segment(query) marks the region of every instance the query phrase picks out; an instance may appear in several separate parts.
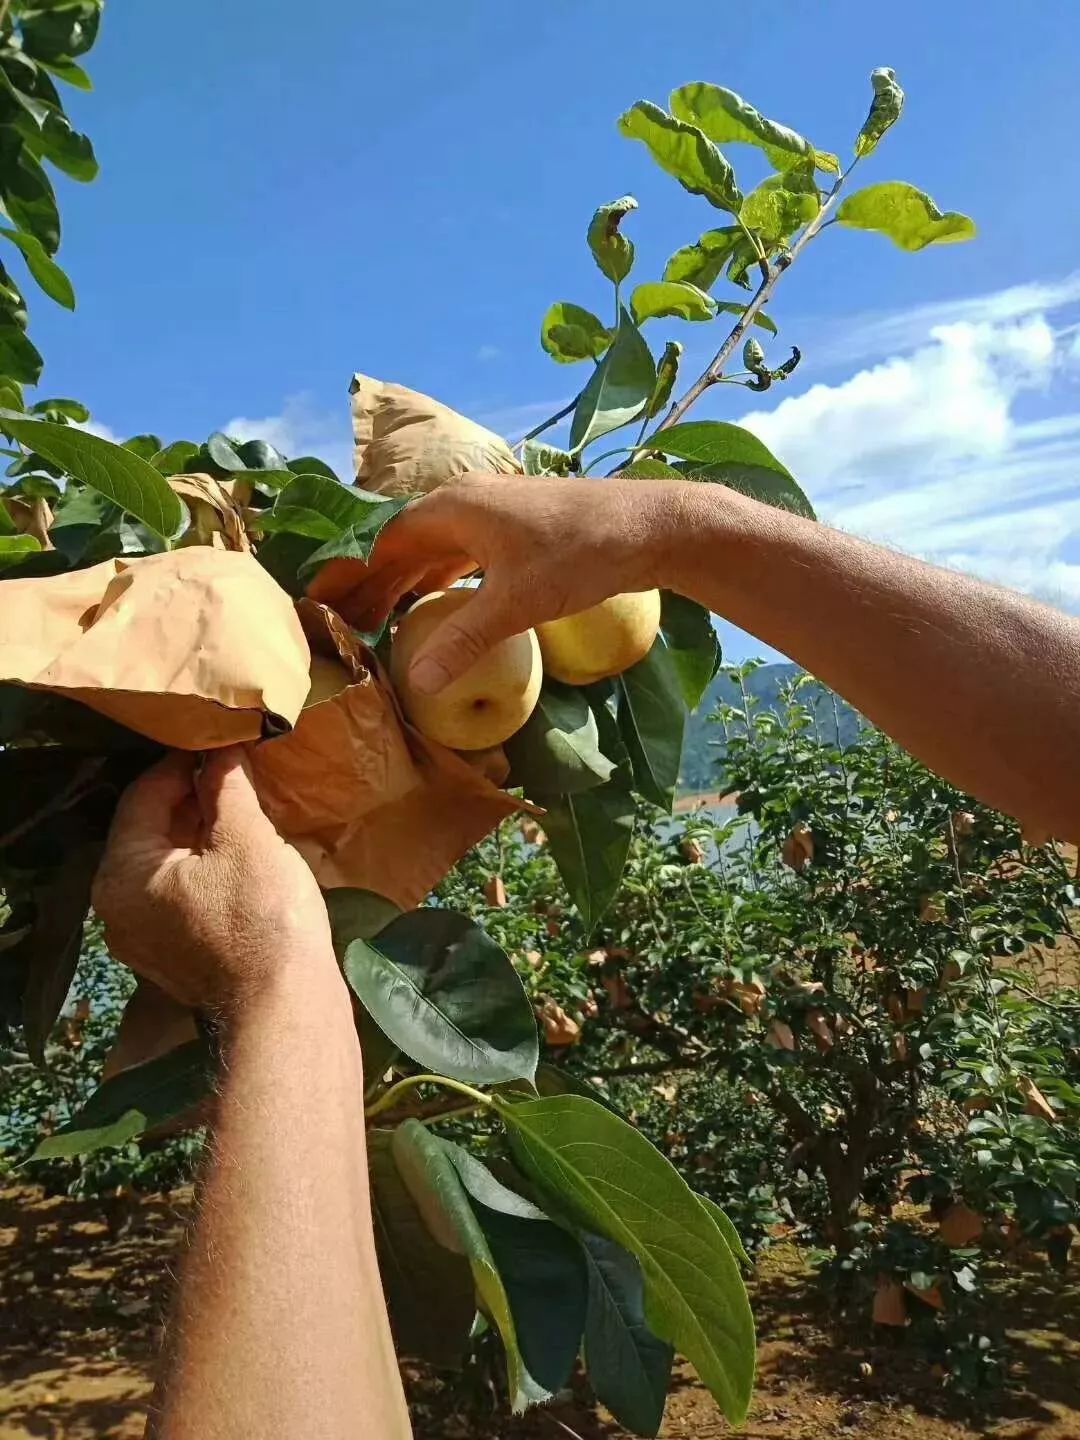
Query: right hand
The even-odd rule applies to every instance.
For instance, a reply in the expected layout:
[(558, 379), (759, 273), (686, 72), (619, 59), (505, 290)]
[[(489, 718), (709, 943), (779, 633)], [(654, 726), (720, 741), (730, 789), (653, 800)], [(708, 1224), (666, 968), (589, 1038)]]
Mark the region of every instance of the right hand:
[(360, 629), (376, 629), (406, 592), (439, 589), (479, 568), (485, 576), (472, 601), (438, 627), (413, 659), (409, 680), (418, 691), (434, 694), (463, 673), (494, 643), (544, 622), (579, 612), (618, 592), (654, 589), (661, 562), (683, 506), (681, 501), (692, 484), (674, 481), (521, 478), (473, 474), (445, 484), (406, 508), (385, 527), (366, 566), (361, 561), (330, 561), (307, 591), (312, 599), (329, 604)]
[(227, 1010), (273, 981), (282, 970), (323, 965), (336, 974), (326, 907), (316, 881), (302, 857), (279, 836), (260, 806), (239, 745), (210, 752), (196, 775), (196, 754), (174, 752), (138, 779), (121, 797), (93, 890), (93, 905), (103, 923), (110, 953), (184, 1005)]

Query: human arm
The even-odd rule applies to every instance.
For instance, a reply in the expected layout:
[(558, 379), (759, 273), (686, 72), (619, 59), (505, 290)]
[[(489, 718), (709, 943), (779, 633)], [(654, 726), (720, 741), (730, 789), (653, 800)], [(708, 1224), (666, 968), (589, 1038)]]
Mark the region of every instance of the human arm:
[(924, 563), (741, 496), (725, 486), (685, 481), (513, 479), (475, 476), (442, 487), (399, 514), (386, 529), (368, 566), (328, 572), (321, 596), (341, 606), (347, 617), (371, 623), (407, 588), (430, 588), (479, 565), (486, 577), (474, 601), (445, 623), (413, 660), (413, 684), (434, 691), (458, 674), (488, 645), (510, 633), (587, 607), (618, 591), (663, 587), (691, 597), (804, 665), (935, 771), (1020, 820), (1032, 831), (1074, 839), (1080, 830), (1080, 621), (1014, 593)]
[(334, 959), (323, 898), (301, 857), (280, 839), (261, 809), (237, 748), (213, 753), (196, 779), (191, 756), (171, 756), (124, 795), (94, 891), (112, 953), (185, 1004), (201, 1006), (217, 1018), (222, 1062), (208, 1156), (199, 1187), (199, 1209), (184, 1262), (149, 1434), (161, 1440), (293, 1440), (297, 1436), (336, 1440), (363, 1436), (407, 1440), (410, 1432), (375, 1256), (366, 1166), (361, 1058), (349, 998)]

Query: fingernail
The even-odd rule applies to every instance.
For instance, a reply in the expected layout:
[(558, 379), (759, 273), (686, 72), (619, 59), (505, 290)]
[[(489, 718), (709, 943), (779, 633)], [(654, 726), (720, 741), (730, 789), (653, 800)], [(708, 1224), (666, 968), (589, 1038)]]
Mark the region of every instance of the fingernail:
[(434, 695), (445, 687), (450, 678), (444, 665), (435, 658), (427, 656), (419, 656), (409, 669), (409, 677), (415, 692), (424, 695)]

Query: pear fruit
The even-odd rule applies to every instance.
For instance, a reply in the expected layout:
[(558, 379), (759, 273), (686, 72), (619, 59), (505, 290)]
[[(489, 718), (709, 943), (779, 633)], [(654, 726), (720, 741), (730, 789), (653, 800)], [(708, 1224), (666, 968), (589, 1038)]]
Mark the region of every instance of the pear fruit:
[(425, 596), (402, 617), (393, 640), (390, 664), (391, 680), (407, 718), (427, 737), (457, 751), (480, 751), (499, 745), (523, 726), (536, 705), (542, 681), (541, 651), (532, 629), (496, 644), (470, 668), (436, 695), (422, 695), (413, 690), (408, 673), (412, 659), (434, 630), (472, 599), (470, 589), (454, 589)]
[(311, 684), (304, 708), (332, 699), (354, 681), (353, 677), (345, 665), (338, 659), (333, 659), (317, 654), (312, 654), (309, 670)]
[(537, 633), (546, 673), (554, 679), (571, 685), (580, 686), (620, 674), (642, 659), (652, 647), (660, 627), (661, 603), (659, 590), (616, 594), (583, 611), (537, 626)]

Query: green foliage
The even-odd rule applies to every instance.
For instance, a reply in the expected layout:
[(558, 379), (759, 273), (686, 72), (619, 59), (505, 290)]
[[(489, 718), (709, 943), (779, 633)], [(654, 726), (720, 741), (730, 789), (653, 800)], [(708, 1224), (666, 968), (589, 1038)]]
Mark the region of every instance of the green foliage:
[(813, 148), (805, 138), (784, 126), (766, 118), (734, 92), (719, 86), (699, 82), (678, 87), (670, 97), (671, 111), (677, 118), (696, 126), (711, 140), (717, 143), (739, 142), (757, 146), (775, 169), (783, 171), (815, 159)]
[(690, 321), (706, 321), (714, 318), (717, 311), (716, 300), (687, 281), (660, 281), (637, 285), (631, 297), (631, 306), (635, 323), (639, 326), (650, 318), (674, 317)]
[(900, 117), (905, 97), (893, 70), (887, 67), (879, 67), (871, 73), (873, 96), (869, 112), (855, 143), (855, 156), (862, 157), (871, 154), (884, 134)]
[(609, 780), (616, 766), (602, 751), (596, 717), (585, 695), (580, 689), (564, 685), (549, 678), (545, 682), (535, 709), (526, 724), (506, 743), (505, 750), (511, 765), (512, 784), (521, 786), (527, 794), (570, 794), (593, 788)]
[(621, 307), (618, 327), (610, 347), (598, 365), (578, 400), (570, 429), (570, 449), (579, 452), (591, 442), (619, 428), (640, 416), (652, 394), (656, 379), (655, 367), (651, 352), (625, 307)]
[(692, 194), (701, 195), (716, 207), (737, 215), (742, 199), (731, 164), (697, 127), (680, 120), (649, 101), (639, 101), (619, 118), (619, 129), (624, 136), (642, 141), (646, 145), (657, 164)]
[(621, 233), (621, 223), (629, 213), (637, 208), (637, 200), (628, 195), (598, 208), (588, 226), (587, 239), (591, 251), (601, 272), (617, 286), (629, 273), (634, 263), (634, 248), (630, 239)]
[(846, 197), (837, 210), (836, 217), (839, 223), (855, 228), (877, 231), (887, 236), (902, 249), (915, 252), (935, 243), (949, 243), (974, 238), (975, 222), (959, 212), (941, 212), (927, 194), (904, 182), (892, 181), (869, 186)]
[(593, 313), (569, 302), (556, 302), (547, 311), (541, 324), (541, 344), (545, 351), (560, 363), (572, 363), (601, 356), (611, 342), (612, 334)]

